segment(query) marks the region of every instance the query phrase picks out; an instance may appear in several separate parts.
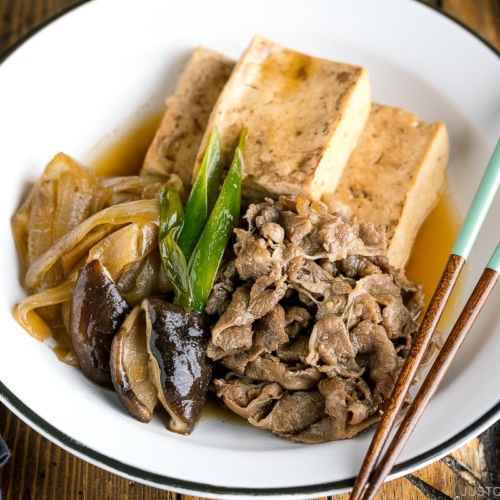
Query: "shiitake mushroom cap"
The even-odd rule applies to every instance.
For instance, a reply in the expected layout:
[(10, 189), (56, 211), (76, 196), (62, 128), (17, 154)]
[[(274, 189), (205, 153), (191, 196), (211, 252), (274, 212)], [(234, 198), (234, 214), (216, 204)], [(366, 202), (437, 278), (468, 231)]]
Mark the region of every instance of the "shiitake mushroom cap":
[(206, 358), (206, 351), (209, 331), (204, 321), (198, 314), (186, 311), (183, 307), (155, 298), (146, 298), (142, 303), (146, 316), (146, 329), (152, 379), (158, 390), (158, 396), (162, 404), (171, 416), (170, 430), (183, 434), (189, 434), (199, 418), (206, 400), (208, 388), (211, 378), (211, 367)]
[(118, 289), (112, 278), (99, 260), (93, 260), (85, 265), (80, 275), (74, 290), (70, 308), (69, 329), (74, 350), (79, 364), (84, 374), (92, 381), (101, 386), (113, 388), (110, 367), (110, 358), (111, 344), (114, 336), (132, 309)]
[(132, 311), (123, 323), (119, 331), (113, 338), (110, 363), (112, 381), (116, 393), (120, 401), (132, 416), (142, 422), (146, 423), (151, 421), (154, 409), (158, 401), (158, 392), (156, 386), (151, 382), (149, 372), (149, 356), (146, 339), (146, 325), (144, 311), (139, 304)]

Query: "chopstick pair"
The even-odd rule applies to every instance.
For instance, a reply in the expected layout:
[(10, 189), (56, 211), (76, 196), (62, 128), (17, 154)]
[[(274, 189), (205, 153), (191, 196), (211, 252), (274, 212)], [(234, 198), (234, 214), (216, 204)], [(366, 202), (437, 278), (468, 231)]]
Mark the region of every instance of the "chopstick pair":
[(500, 268), (500, 243), (497, 247), (468, 301), (400, 426), (379, 466), (376, 466), (410, 388), (453, 289), (468, 257), (500, 184), (500, 139), (496, 146), (449, 258), (445, 269), (415, 337), (388, 404), (378, 425), (350, 495), (350, 500), (372, 500), (392, 467), (410, 436), (418, 421), (464, 340), (497, 281)]
[(386, 452), (370, 478), (369, 483), (363, 493), (363, 500), (369, 500), (373, 499), (403, 449), (452, 362), (458, 351), (471, 329), (480, 312), (498, 281), (500, 268), (500, 243), (499, 243), (455, 324), (432, 366), (415, 398), (406, 413)]

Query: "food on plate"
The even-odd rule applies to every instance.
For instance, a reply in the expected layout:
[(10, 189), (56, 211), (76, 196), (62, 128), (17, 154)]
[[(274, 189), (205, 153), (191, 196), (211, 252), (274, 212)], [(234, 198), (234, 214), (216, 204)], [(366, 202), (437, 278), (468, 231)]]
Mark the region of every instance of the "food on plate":
[[(142, 305), (146, 317), (145, 342), (149, 356), (149, 378), (157, 390), (157, 397), (170, 415), (169, 429), (177, 433), (188, 434), (192, 431), (201, 414), (205, 403), (212, 372), (210, 364), (206, 361), (206, 349), (209, 332), (204, 316), (205, 306), (233, 228), (240, 214), (241, 202), (241, 182), (243, 170), (243, 159), (242, 150), (246, 134), (243, 130), (230, 168), (219, 192), (220, 172), (220, 142), (218, 133), (215, 127), (203, 158), (203, 164), (193, 186), (184, 212), (179, 193), (167, 185), (163, 191), (160, 199), (159, 248), (165, 273), (174, 291), (174, 304), (159, 298), (149, 297), (143, 300)], [(120, 378), (113, 379), (113, 384), (121, 391)], [(119, 346), (112, 345), (112, 351), (118, 350)], [(112, 354), (114, 360), (120, 356)]]
[(183, 190), (179, 177), (134, 176), (107, 178), (97, 176), (93, 170), (85, 167), (64, 154), (57, 154), (49, 164), (12, 220), (12, 231), (24, 275), (24, 283), (29, 295), (16, 306), (14, 313), (19, 323), (33, 336), (42, 341), (52, 336), (56, 343), (54, 350), (60, 359), (78, 367), (69, 333), (69, 314), (73, 290), (86, 260), (90, 261), (98, 259), (109, 273), (126, 300), (133, 305), (148, 295), (169, 291), (170, 287), (162, 270), (160, 255), (152, 251), (158, 244), (158, 229), (159, 207), (157, 198), (167, 180), (178, 190)]
[(389, 397), (417, 327), (416, 320), (422, 309), (421, 287), (410, 282), (381, 255), (387, 240), (370, 222), (350, 223), (338, 214), (331, 214), (322, 202), (312, 202), (304, 197), (282, 196), (277, 202), (270, 199), (250, 206), (244, 217), (247, 228), (235, 228), (236, 238), (233, 252), (229, 251), (207, 305), (207, 312), (216, 319), (208, 349), (208, 356), (226, 369), (226, 377), (213, 380), (218, 394), (232, 410), (244, 417), (253, 425), (294, 441), (317, 443), (350, 437), (379, 419), (384, 403)]
[[(368, 72), (360, 67), (308, 56), (281, 46), (257, 35), (236, 66), (215, 104), (208, 123), (207, 132), (216, 124), (220, 132), (223, 151), (230, 150), (237, 141), (240, 130), (245, 127), (252, 131), (247, 140), (245, 152), (246, 174), (243, 186), (243, 197), (248, 202), (260, 201), (266, 196), (275, 197), (283, 193), (301, 195), (317, 200), (323, 193), (334, 190), (340, 176), (366, 122), (370, 110), (371, 94)], [(202, 158), (200, 154), (194, 167), (194, 175)], [(204, 150), (206, 135), (199, 150)]]
[[(399, 269), (404, 269), (419, 228), (435, 204), (442, 189), (449, 152), (449, 141), (446, 127), (442, 122), (428, 123), (403, 109), (372, 103), (370, 109), (370, 91), (368, 73), (356, 67), (309, 57), (257, 36), (236, 67), (227, 84), (222, 87), (235, 63), (216, 53), (195, 51), (173, 96), (166, 101), (177, 103), (178, 114), (197, 118), (183, 121), (183, 132), (193, 140), (179, 142), (178, 147), (187, 146), (199, 149), (198, 158), (204, 150), (199, 123), (217, 124), (226, 144), (234, 142), (238, 129), (235, 124), (255, 122), (253, 129), (262, 130), (264, 135), (250, 134), (246, 148), (247, 171), (243, 183), (244, 203), (262, 201), (267, 191), (258, 186), (274, 175), (269, 188), (270, 195), (306, 193), (308, 197), (325, 201), (333, 211), (340, 211), (350, 217), (355, 216), (362, 221), (371, 221), (387, 235), (387, 255), (392, 265)], [(320, 161), (329, 174), (326, 186), (309, 185), (303, 176), (305, 165), (297, 161), (297, 155), (304, 157), (310, 145), (305, 134), (295, 135), (302, 126), (313, 136), (318, 130), (316, 126), (322, 115), (313, 105), (334, 100), (341, 90), (341, 83), (332, 86), (322, 72), (332, 68), (341, 80), (347, 78), (343, 72), (346, 68), (353, 72), (350, 88), (348, 80), (344, 81), (345, 92), (340, 99), (346, 106), (345, 121), (350, 111), (358, 113), (357, 119), (363, 123), (369, 115), (363, 130), (357, 128), (356, 122), (349, 123), (349, 136), (356, 137), (354, 151), (342, 163), (336, 147), (335, 164), (323, 157)], [(167, 106), (164, 121), (169, 127), (161, 126), (148, 152), (142, 171), (160, 174), (179, 173), (179, 168), (191, 175), (199, 161), (194, 162), (196, 153), (192, 150), (188, 161), (180, 161), (181, 155), (168, 157), (167, 150), (160, 145), (170, 143), (164, 138), (175, 125), (172, 110)], [(207, 115), (208, 106), (202, 108), (191, 99), (185, 98), (185, 88), (208, 95), (215, 106), (209, 119)], [(277, 142), (273, 155), (283, 154), (261, 166), (271, 141)], [(335, 115), (340, 120), (342, 108), (336, 115), (326, 108), (321, 111), (333, 128)], [(296, 186), (280, 186), (287, 170)], [(317, 85), (316, 93), (311, 93), (306, 85)], [(154, 169), (150, 166), (149, 157), (157, 158)], [(272, 164), (277, 165), (277, 174), (272, 173)], [(177, 159), (177, 167), (172, 163), (171, 158)], [(200, 71), (205, 75), (204, 80), (199, 78)], [(341, 176), (337, 183), (335, 171)], [(220, 97), (215, 93), (223, 88)], [(201, 108), (203, 118), (198, 117)]]
[(73, 348), (80, 367), (86, 376), (95, 383), (112, 388), (110, 364), (110, 353), (112, 340), (124, 321), (131, 312), (131, 308), (109, 273), (99, 260), (95, 259), (87, 263), (83, 268), (73, 291), (70, 308), (69, 323), (69, 332)]
[(209, 387), (233, 411), (254, 425), (296, 442), (315, 443), (351, 437), (378, 419), (409, 348), (423, 304), (421, 286), (407, 280), (403, 270), (418, 228), (438, 198), (448, 155), (448, 140), (443, 123), (427, 124), (404, 110), (371, 103), (369, 73), (360, 67), (307, 56), (257, 36), (238, 63), (206, 48), (196, 48), (176, 88), (142, 166), (141, 175), (104, 178), (60, 152), (50, 163), (11, 222), (29, 296), (16, 306), (15, 315), (20, 324), (39, 341), (54, 337), (57, 356), (80, 369), (94, 383), (113, 388), (126, 410), (140, 422), (149, 422), (159, 401), (170, 415), (169, 430), (187, 435), (193, 430), (205, 403)]
[(158, 402), (158, 390), (150, 378), (149, 371), (149, 353), (147, 347), (145, 315), (142, 304), (138, 304), (126, 318), (117, 334), (113, 338), (110, 355), (110, 361), (111, 377), (114, 389), (120, 401), (133, 417), (145, 423), (151, 421), (154, 409)]
[(150, 377), (158, 392), (158, 398), (171, 416), (169, 427), (172, 431), (189, 435), (200, 416), (206, 399), (211, 376), (211, 365), (206, 361), (207, 327), (201, 316), (192, 312), (186, 313), (184, 308), (159, 299), (148, 298), (142, 303), (146, 316), (146, 342), (150, 356)]
[(367, 124), (345, 168), (337, 188), (334, 193), (324, 195), (323, 199), (327, 204), (331, 202), (333, 210), (340, 203), (348, 207), (350, 216), (355, 216), (360, 221), (373, 221), (377, 227), (385, 233), (388, 243), (387, 256), (391, 264), (398, 269), (404, 269), (419, 228), (435, 204), (443, 185), (449, 152), (449, 141), (446, 127), (442, 122), (428, 123), (420, 119), (415, 115), (398, 108), (373, 103)]
[[(25, 203), (13, 218), (13, 232), (17, 247), (26, 264), (25, 285), (34, 293), (16, 306), (15, 317), (30, 333), (42, 340), (52, 335), (58, 342), (58, 355), (65, 361), (80, 367), (85, 375), (98, 385), (114, 388), (127, 410), (142, 422), (150, 420), (154, 403), (159, 400), (172, 417), (169, 426), (174, 432), (189, 433), (199, 418), (206, 396), (211, 370), (205, 359), (207, 329), (202, 314), (234, 224), (240, 213), (244, 132), (232, 164), (219, 192), (220, 172), (220, 145), (216, 129), (204, 164), (189, 196), (184, 214), (181, 198), (183, 187), (178, 177), (134, 176), (119, 178), (102, 178), (61, 153), (47, 167)], [(178, 310), (168, 309), (165, 294), (173, 291)], [(46, 251), (38, 245), (41, 232), (49, 240)], [(148, 383), (144, 381), (144, 361), (147, 357)], [(144, 310), (145, 322), (137, 309), (138, 305)], [(146, 337), (145, 343), (137, 341), (139, 334)], [(57, 239), (52, 236), (65, 223)], [(173, 345), (180, 347), (176, 354), (172, 349)]]
[(166, 109), (162, 121), (148, 150), (141, 170), (141, 174), (155, 174), (176, 173), (188, 187), (191, 183), (192, 170), (196, 158), (201, 140), (206, 129), (209, 117), (214, 105), (234, 66), (234, 61), (218, 53), (203, 47), (198, 47), (193, 53), (181, 76), (174, 93), (166, 101)]

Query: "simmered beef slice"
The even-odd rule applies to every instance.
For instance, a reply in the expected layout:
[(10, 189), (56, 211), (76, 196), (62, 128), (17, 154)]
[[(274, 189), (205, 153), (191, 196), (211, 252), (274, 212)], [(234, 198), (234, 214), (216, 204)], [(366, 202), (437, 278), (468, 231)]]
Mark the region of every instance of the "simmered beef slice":
[(280, 399), (276, 401), (271, 411), (266, 417), (259, 421), (255, 419), (249, 420), (253, 425), (270, 430), (277, 434), (298, 433), (323, 417), (325, 408), (325, 399), (316, 389), (312, 391), (295, 391), (285, 393)]
[[(276, 350), (282, 344), (288, 342), (288, 336), (285, 330), (285, 311), (278, 303), (275, 308), (270, 310), (266, 315), (255, 321), (253, 339), (251, 346), (246, 350), (237, 347), (232, 350), (225, 350), (216, 346), (210, 341), (208, 349), (208, 356), (214, 360), (220, 360), (223, 365), (230, 370), (240, 374), (243, 374), (248, 363), (252, 362), (263, 353), (270, 353)], [(231, 327), (224, 331), (231, 335), (233, 332), (237, 338), (238, 334), (237, 327)]]
[(381, 416), (375, 415), (366, 419), (360, 424), (344, 426), (343, 423), (332, 417), (327, 416), (299, 432), (293, 433), (281, 434), (280, 436), (290, 440), (307, 444), (317, 444), (332, 441), (351, 438), (371, 425), (379, 421)]
[(377, 255), (385, 244), (385, 238), (369, 222), (359, 225), (337, 214), (329, 213), (325, 205), (299, 197), (288, 196), (250, 206), (244, 217), (249, 227), (235, 230), (234, 256), (229, 253), (214, 287), (207, 310), (211, 314), (212, 336), (208, 349), (208, 356), (227, 371), (227, 378), (214, 381), (218, 394), (232, 410), (246, 418), (251, 424), (291, 440), (309, 443), (316, 443), (351, 437), (378, 420), (384, 403), (390, 395), (417, 326), (416, 320), (422, 306), (421, 287), (408, 281), (404, 275), (390, 266), (386, 257)]
[(217, 396), (222, 398), (224, 402), (232, 411), (245, 418), (249, 419), (260, 420), (263, 415), (267, 414), (274, 401), (280, 398), (283, 392), (283, 388), (277, 383), (257, 383), (246, 377), (235, 377), (228, 375), (225, 380), (219, 379), (214, 380)]
[(309, 366), (300, 366), (293, 367), (281, 362), (278, 358), (266, 356), (267, 357), (259, 357), (247, 365), (245, 372), (246, 376), (254, 380), (261, 380), (274, 382), (278, 382), (284, 388), (290, 390), (306, 390), (314, 388), (320, 380), (324, 377), (315, 367)]

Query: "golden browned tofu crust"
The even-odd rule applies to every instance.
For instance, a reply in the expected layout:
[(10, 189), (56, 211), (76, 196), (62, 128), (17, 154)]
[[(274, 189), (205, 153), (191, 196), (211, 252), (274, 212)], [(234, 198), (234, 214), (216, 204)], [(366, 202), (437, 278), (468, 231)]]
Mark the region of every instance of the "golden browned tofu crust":
[(388, 242), (388, 258), (393, 266), (403, 269), (407, 261), (415, 238), (420, 226), (436, 203), (443, 186), (449, 153), (449, 141), (446, 126), (442, 122), (430, 123), (421, 120), (415, 115), (398, 108), (373, 104), (369, 119), (358, 144), (351, 156), (334, 194), (325, 194), (324, 199), (332, 208), (339, 202), (348, 206), (352, 215), (356, 216), (359, 221), (372, 221), (377, 228), (385, 232)]
[(180, 79), (175, 91), (166, 101), (167, 108), (160, 126), (146, 155), (141, 174), (154, 174), (158, 175), (177, 174), (182, 180), (187, 189), (191, 184), (192, 172), (198, 150), (213, 107), (234, 66), (234, 61), (218, 53), (203, 47), (198, 47), (194, 52)]
[[(243, 184), (243, 195), (245, 202), (261, 201), (265, 196), (275, 197), (280, 194), (292, 194), (303, 195), (316, 200), (325, 192), (333, 190), (366, 122), (369, 113), (371, 96), (368, 72), (360, 67), (313, 57), (283, 47), (260, 36), (256, 36), (234, 70), (215, 105), (198, 156), (194, 173), (200, 164), (209, 131), (214, 124), (219, 128), (223, 151), (231, 153), (242, 129), (246, 126), (248, 133), (245, 148), (246, 175)], [(225, 158), (225, 164), (229, 163), (230, 158)]]

